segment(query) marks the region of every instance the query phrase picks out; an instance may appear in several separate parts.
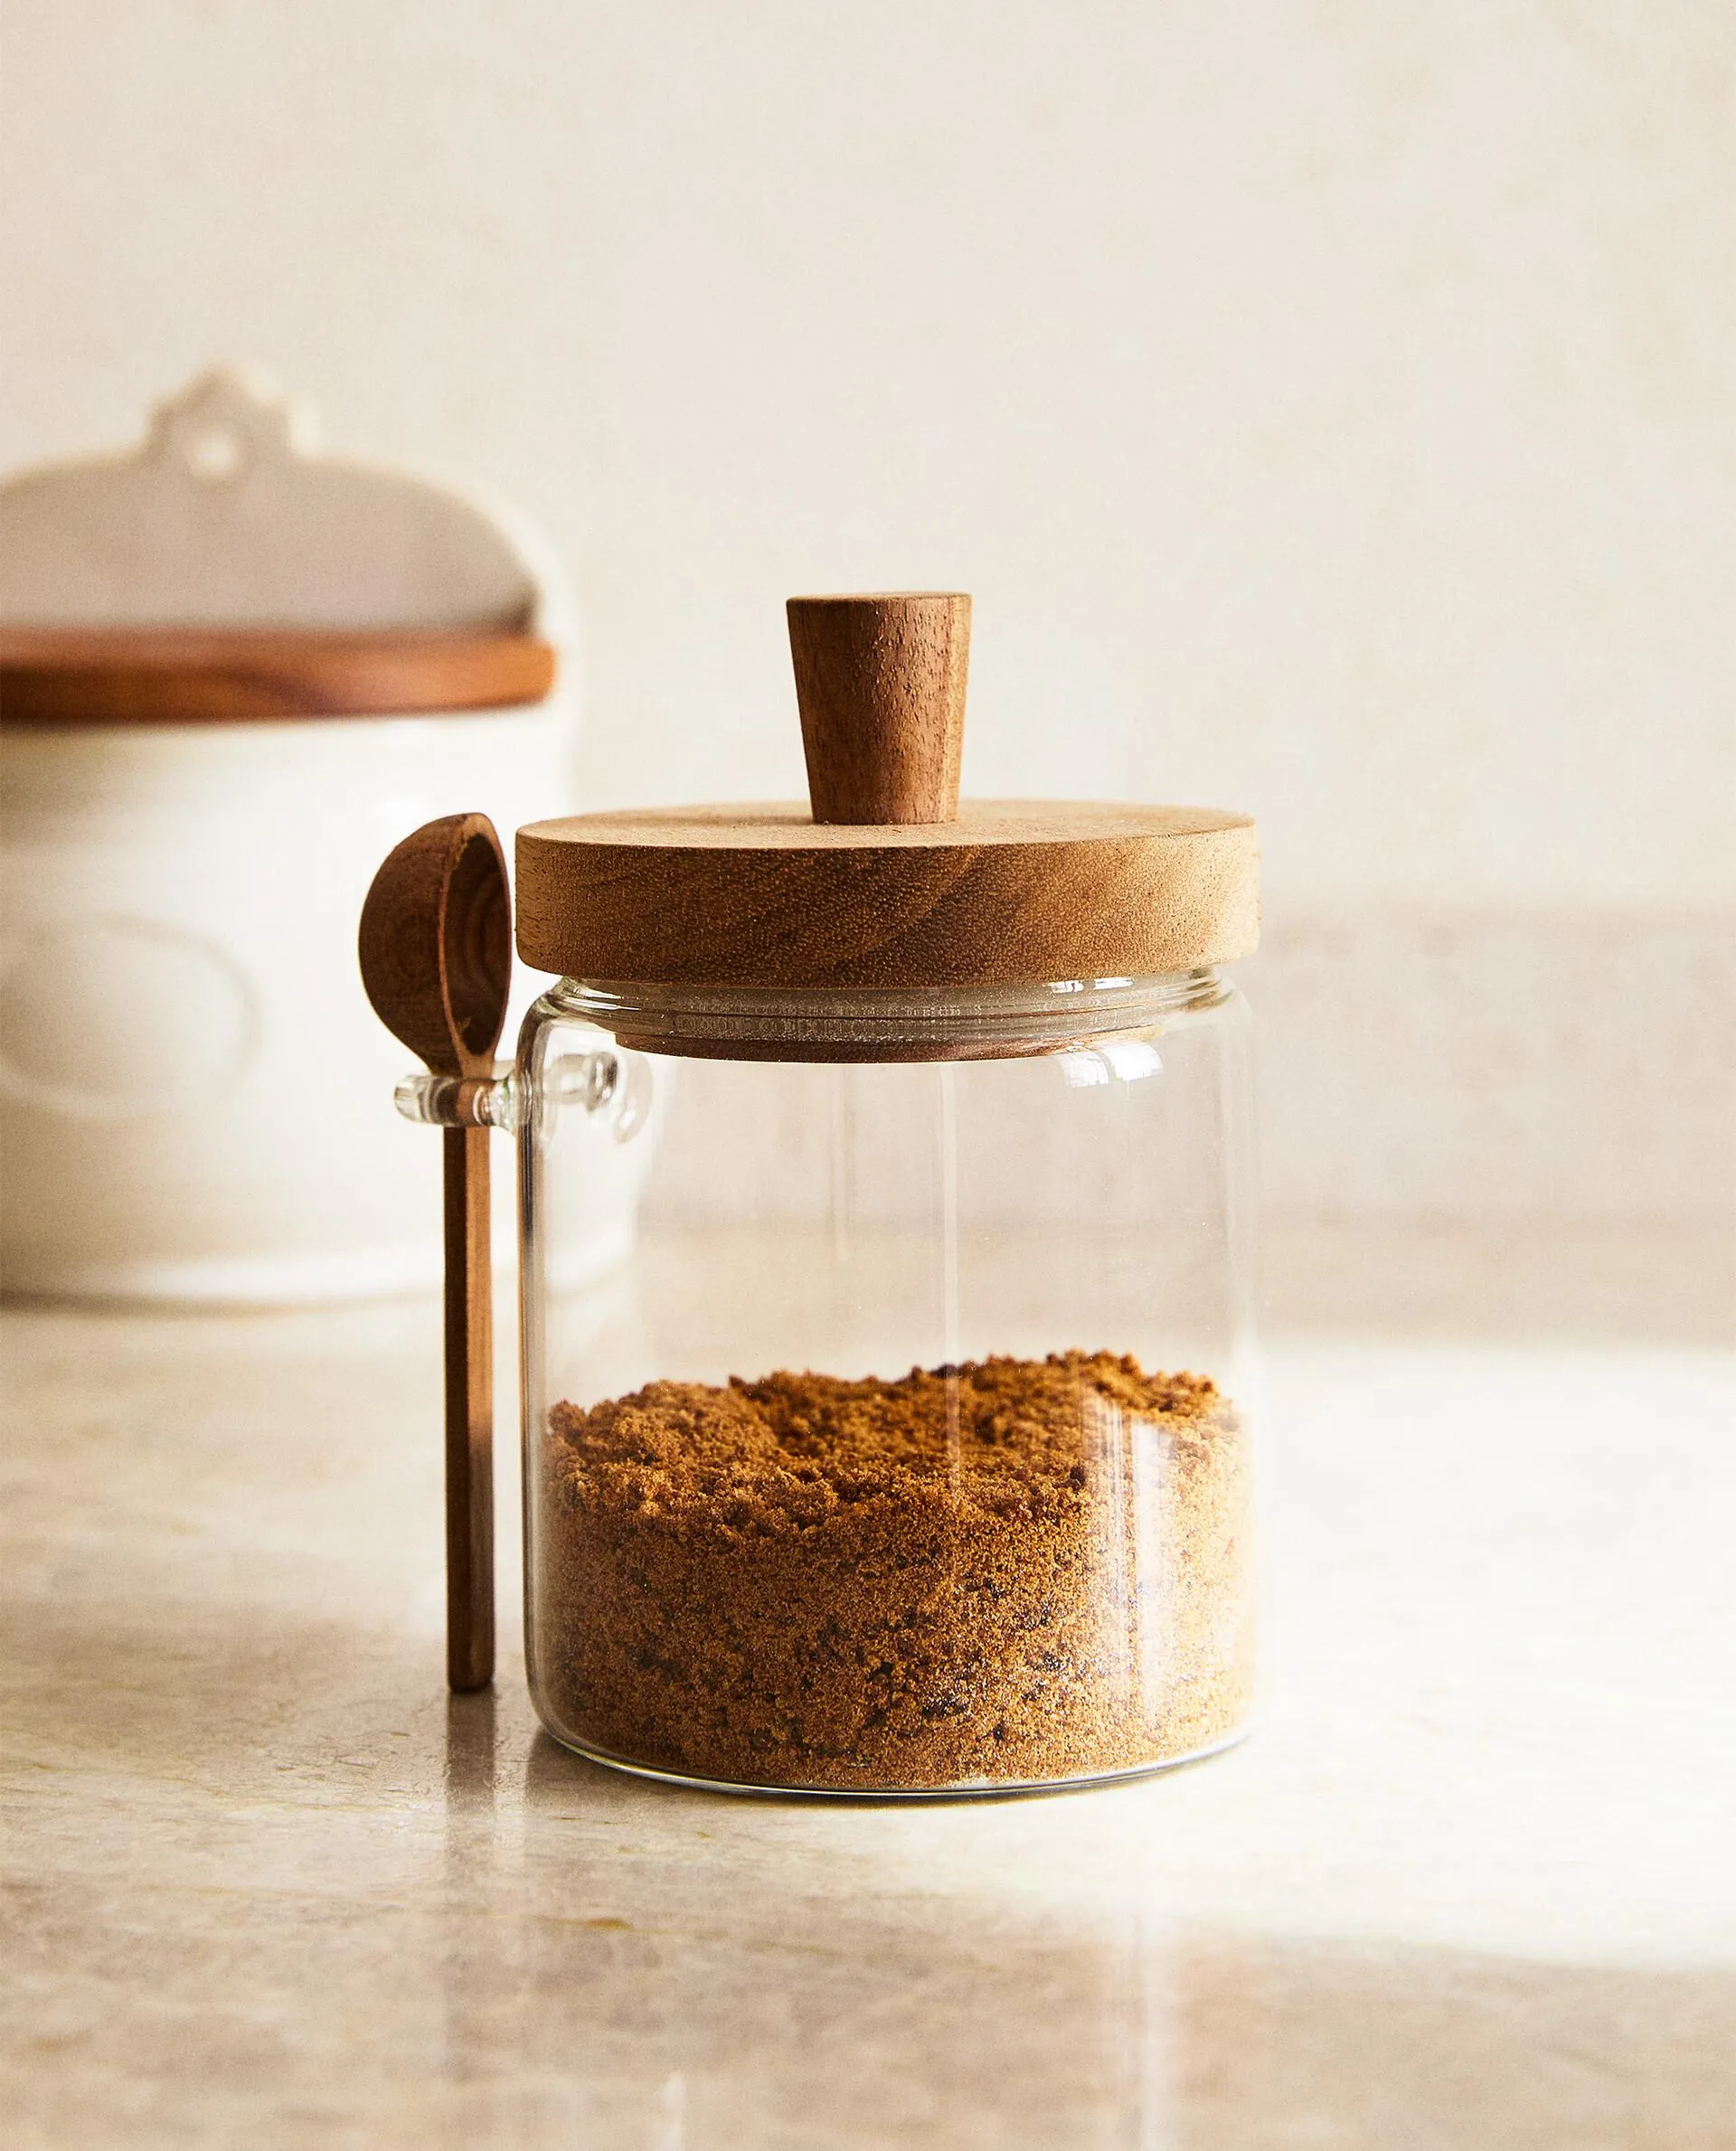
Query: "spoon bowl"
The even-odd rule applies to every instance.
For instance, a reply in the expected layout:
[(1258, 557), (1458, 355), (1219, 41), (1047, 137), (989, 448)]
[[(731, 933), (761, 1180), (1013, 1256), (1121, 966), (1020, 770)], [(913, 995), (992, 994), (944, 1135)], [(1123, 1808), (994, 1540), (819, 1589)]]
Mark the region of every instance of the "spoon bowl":
[(452, 815), (424, 825), (393, 849), (373, 877), (362, 913), (358, 948), (363, 981), (372, 1005), (388, 1029), (435, 1073), (471, 1077), (490, 1075), (509, 997), (512, 963), (510, 902), (504, 855), (492, 823), (481, 814)]

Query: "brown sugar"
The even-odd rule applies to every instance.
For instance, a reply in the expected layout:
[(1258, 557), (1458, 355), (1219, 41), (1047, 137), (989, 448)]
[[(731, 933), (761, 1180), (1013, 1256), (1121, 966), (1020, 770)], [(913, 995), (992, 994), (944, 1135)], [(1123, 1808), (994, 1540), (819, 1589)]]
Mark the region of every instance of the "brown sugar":
[(661, 1769), (720, 1781), (844, 1790), (933, 1789), (1060, 1781), (1169, 1761), (1222, 1742), (1244, 1718), (1249, 1693), (1248, 1477), (1245, 1441), (1234, 1410), (1203, 1376), (1146, 1374), (1131, 1357), (1068, 1352), (1041, 1361), (998, 1357), (882, 1382), (783, 1372), (724, 1386), (662, 1382), (590, 1408), (554, 1406), (544, 1469), (533, 1685), (556, 1728), (583, 1746)]

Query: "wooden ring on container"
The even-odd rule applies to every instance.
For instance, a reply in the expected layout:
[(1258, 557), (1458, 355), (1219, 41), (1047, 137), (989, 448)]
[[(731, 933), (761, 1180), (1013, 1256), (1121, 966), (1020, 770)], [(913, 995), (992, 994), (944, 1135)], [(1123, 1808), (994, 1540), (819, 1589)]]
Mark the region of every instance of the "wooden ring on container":
[(542, 700), (553, 682), (556, 656), (550, 644), (530, 634), (409, 629), (360, 633), (189, 627), (144, 629), (0, 628), (0, 722), (9, 726), (167, 725), (456, 712), (522, 705)]

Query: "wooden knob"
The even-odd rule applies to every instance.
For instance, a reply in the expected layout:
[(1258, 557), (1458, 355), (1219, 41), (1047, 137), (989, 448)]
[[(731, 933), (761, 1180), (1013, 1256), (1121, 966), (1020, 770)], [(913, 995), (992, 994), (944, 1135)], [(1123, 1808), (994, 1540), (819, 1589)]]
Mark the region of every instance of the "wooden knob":
[(971, 613), (970, 596), (959, 593), (897, 593), (789, 599), (788, 615), (813, 819), (816, 824), (936, 824), (957, 817)]

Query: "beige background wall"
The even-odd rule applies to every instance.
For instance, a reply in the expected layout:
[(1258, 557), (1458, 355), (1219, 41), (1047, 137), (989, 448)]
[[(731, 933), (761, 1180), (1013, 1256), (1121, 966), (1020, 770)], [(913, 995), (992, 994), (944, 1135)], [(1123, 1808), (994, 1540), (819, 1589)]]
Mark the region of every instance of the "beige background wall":
[(129, 439), (146, 403), (217, 356), (259, 357), (321, 409), (334, 443), (454, 471), (531, 512), (568, 561), (584, 607), (590, 800), (792, 793), (801, 780), (779, 600), (797, 589), (944, 583), (977, 595), (969, 788), (1201, 799), (1252, 807), (1264, 823), (1271, 941), (1250, 976), (1268, 1019), (1267, 1177), (1275, 1213), (1718, 1227), (1736, 1196), (1727, 1086), (1736, 897), (1736, 17), (1721, 0), (1252, 0), (1238, 5), (573, 0), (5, 0), (0, 121), (0, 467)]

